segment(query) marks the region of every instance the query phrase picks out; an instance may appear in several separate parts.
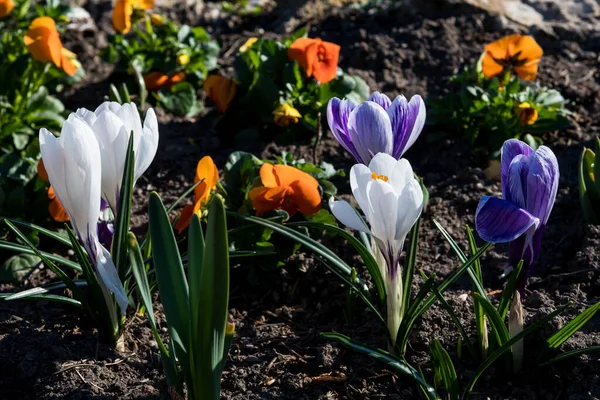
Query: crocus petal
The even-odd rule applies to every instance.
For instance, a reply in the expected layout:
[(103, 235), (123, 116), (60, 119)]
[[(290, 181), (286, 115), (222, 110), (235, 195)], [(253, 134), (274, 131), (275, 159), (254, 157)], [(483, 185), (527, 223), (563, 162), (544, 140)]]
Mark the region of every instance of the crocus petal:
[(348, 125), (350, 136), (358, 154), (360, 156), (359, 161), (365, 164), (369, 162), (374, 155), (381, 152), (391, 154), (393, 147), (393, 138), (391, 122), (385, 110), (377, 104), (369, 101), (367, 101), (358, 105), (350, 114)]
[[(396, 234), (395, 218), (391, 217), (397, 214), (398, 203), (396, 194), (390, 184), (376, 178), (367, 184), (367, 197), (373, 211), (372, 216), (369, 221), (373, 235), (384, 242), (394, 242)], [(383, 256), (386, 256), (385, 251)]]
[(530, 159), (529, 170), (527, 177), (527, 209), (530, 213), (538, 218), (544, 227), (547, 222), (554, 204), (558, 188), (559, 174), (558, 163), (555, 155), (547, 146), (540, 146)]
[(370, 96), (368, 100), (374, 102), (378, 104), (385, 110), (387, 110), (390, 106), (392, 102), (388, 96), (379, 92), (373, 92)]
[(110, 110), (106, 110), (98, 115), (93, 126), (93, 132), (99, 144), (102, 160), (102, 175), (101, 179), (102, 195), (109, 204), (114, 213), (118, 208), (118, 198), (121, 187), (122, 176), (125, 164), (125, 160), (124, 153), (128, 146), (129, 134), (121, 119)]
[(498, 243), (513, 241), (523, 234), (531, 228), (535, 229), (539, 224), (540, 220), (527, 211), (506, 200), (485, 196), (480, 201), (475, 215), (476, 229), (481, 238), (489, 242)]
[(419, 95), (415, 95), (411, 99), (409, 103), (404, 96), (397, 96), (387, 110), (391, 123), (394, 140), (394, 146), (392, 154), (398, 160), (414, 143), (419, 136), (424, 126), (426, 117), (426, 112), (425, 105), (422, 99)]
[(340, 100), (339, 98), (333, 98), (328, 102), (327, 113), (327, 118), (330, 129), (332, 133), (339, 143), (358, 160), (360, 158), (350, 137), (348, 129), (348, 121), (351, 113), (357, 105), (349, 99)]
[(366, 193), (367, 184), (372, 180), (372, 170), (363, 164), (356, 164), (351, 168), (350, 175), (350, 184), (353, 196), (361, 209), (368, 217), (370, 214), (370, 208)]
[(395, 239), (403, 241), (421, 214), (423, 207), (424, 195), (419, 183), (413, 177), (403, 188), (397, 201), (398, 201), (396, 220), (396, 230)]
[(117, 303), (121, 311), (121, 314), (124, 315), (128, 304), (128, 298), (117, 272), (116, 268), (109, 253), (96, 239), (97, 245), (101, 251), (97, 252), (95, 265), (98, 273), (103, 283), (114, 295)]
[(510, 139), (505, 141), (501, 150), (501, 172), (502, 192), (505, 199), (507, 193), (510, 193), (510, 166), (517, 155), (522, 155), (528, 158), (534, 151), (532, 148), (523, 142), (516, 139)]
[(134, 180), (137, 181), (150, 165), (155, 157), (157, 151), (159, 139), (158, 124), (155, 112), (152, 108), (149, 108), (146, 114), (143, 127), (138, 147), (135, 152), (135, 159)]
[(335, 201), (333, 195), (329, 200), (329, 207), (333, 215), (342, 223), (348, 227), (352, 229), (364, 232), (370, 232), (369, 228), (359, 216), (354, 208), (347, 202), (343, 200)]

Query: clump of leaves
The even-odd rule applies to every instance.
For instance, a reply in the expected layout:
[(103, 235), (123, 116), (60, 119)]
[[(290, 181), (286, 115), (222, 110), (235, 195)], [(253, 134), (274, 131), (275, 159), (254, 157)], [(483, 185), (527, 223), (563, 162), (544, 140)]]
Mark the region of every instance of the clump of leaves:
[(59, 32), (63, 23), (68, 21), (66, 14), (70, 9), (56, 0), (49, 0), (44, 4), (32, 6), (31, 1), (15, 1), (15, 7), (11, 13), (0, 21), (0, 74), (2, 81), (0, 88), (0, 214), (14, 217), (21, 217), (27, 209), (29, 217), (35, 219), (31, 212), (35, 210), (44, 210), (47, 199), (42, 199), (32, 194), (43, 189), (44, 185), (35, 179), (37, 163), (40, 155), (37, 136), (40, 128), (44, 127), (57, 133), (64, 122), (65, 109), (61, 101), (52, 95), (64, 87), (82, 79), (84, 72), (80, 65), (74, 62), (77, 67), (75, 74), (71, 76), (51, 62), (37, 61), (34, 54), (29, 52), (24, 39), (33, 20), (40, 17), (50, 17), (56, 22)]
[(109, 62), (116, 63), (118, 72), (132, 75), (140, 88), (140, 96), (147, 90), (151, 91), (157, 104), (174, 114), (192, 116), (202, 110), (202, 103), (197, 101), (197, 89), (201, 87), (209, 71), (217, 68), (217, 59), (220, 49), (219, 45), (213, 40), (203, 27), (191, 27), (187, 25), (180, 25), (160, 15), (155, 14), (151, 16), (142, 14), (139, 21), (134, 21), (132, 30), (126, 34), (117, 34), (109, 38), (110, 45), (101, 52)]
[(429, 138), (435, 140), (448, 135), (463, 137), (473, 146), (479, 150), (488, 152), (492, 157), (498, 157), (501, 146), (507, 139), (516, 138), (524, 141), (534, 148), (542, 143), (541, 135), (547, 132), (566, 128), (569, 124), (567, 117), (570, 113), (565, 107), (567, 102), (557, 90), (542, 87), (537, 83), (522, 80), (515, 76), (507, 75), (488, 79), (482, 74), (481, 58), (474, 68), (467, 68), (450, 79), (453, 88), (446, 94), (433, 100), (428, 111), (428, 122), (439, 130)]
[(301, 29), (289, 37), (279, 40), (263, 38), (251, 38), (239, 51), (234, 62), (235, 74), (234, 81), (237, 88), (235, 98), (225, 114), (236, 116), (223, 118), (220, 123), (225, 126), (222, 130), (228, 132), (238, 132), (237, 138), (242, 141), (255, 139), (259, 135), (268, 132), (274, 135), (280, 142), (315, 137), (319, 129), (319, 125), (324, 119), (328, 102), (332, 97), (349, 98), (357, 102), (364, 100), (369, 96), (369, 87), (361, 78), (346, 73), (338, 66), (335, 78), (325, 83), (318, 82), (314, 76), (308, 77), (304, 67), (289, 57), (290, 46), (298, 39), (306, 37), (307, 29)]

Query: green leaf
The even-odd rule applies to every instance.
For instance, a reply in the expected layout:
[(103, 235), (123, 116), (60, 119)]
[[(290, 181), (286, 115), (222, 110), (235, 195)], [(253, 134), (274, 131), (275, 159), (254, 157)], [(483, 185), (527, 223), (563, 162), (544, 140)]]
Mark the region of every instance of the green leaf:
[(16, 225), (27, 228), (33, 231), (36, 231), (65, 245), (71, 247), (71, 242), (67, 238), (51, 230), (35, 224), (11, 218), (4, 218), (7, 220)]
[(334, 225), (325, 224), (314, 222), (296, 222), (294, 223), (289, 223), (288, 226), (302, 226), (317, 230), (324, 230), (336, 234), (346, 240), (349, 244), (355, 248), (361, 257), (370, 275), (377, 292), (380, 304), (385, 304), (385, 287), (382, 275), (378, 265), (370, 249), (345, 230)]
[(32, 271), (35, 266), (41, 263), (41, 259), (37, 255), (24, 254), (20, 254), (8, 258), (0, 267), (0, 281), (13, 282), (19, 282)]
[(454, 365), (449, 355), (438, 340), (438, 338), (434, 339), (429, 348), (433, 364), (433, 368), (436, 382), (441, 381), (446, 392), (449, 400), (459, 400), (459, 383)]
[(493, 306), (487, 297), (483, 296), (477, 292), (473, 293), (475, 299), (476, 299), (483, 310), (488, 319), (498, 346), (502, 346), (509, 338), (509, 333), (498, 310)]
[(127, 237), (131, 215), (132, 196), (134, 180), (135, 156), (133, 149), (134, 137), (133, 130), (130, 135), (127, 150), (120, 191), (118, 209), (115, 219), (115, 229), (112, 244), (111, 254), (121, 280), (124, 280), (127, 274), (127, 250), (128, 246), (127, 241)]
[(152, 256), (161, 300), (167, 320), (171, 337), (175, 345), (176, 354), (183, 368), (189, 366), (189, 330), (190, 324), (189, 291), (188, 285), (175, 238), (168, 215), (158, 194), (152, 191), (149, 201), (149, 224), (150, 236), (153, 247), (153, 252)]
[(600, 224), (600, 211), (598, 211), (600, 202), (600, 190), (597, 190), (597, 186), (600, 187), (600, 183), (596, 183), (596, 179), (600, 182), (600, 177), (593, 175), (595, 164), (600, 164), (600, 162), (595, 162), (595, 154), (590, 149), (584, 148), (579, 163), (579, 180), (580, 202), (581, 202), (585, 218), (589, 223), (596, 224)]
[(190, 302), (194, 298), (197, 302), (191, 304), (192, 309), (198, 309), (197, 325), (192, 332), (192, 348), (194, 348), (194, 366), (196, 374), (194, 378), (194, 394), (203, 398), (216, 399), (220, 398), (220, 382), (226, 356), (224, 350), (226, 335), (226, 326), (228, 315), (229, 279), (228, 237), (224, 202), (220, 196), (214, 196), (209, 209), (206, 237), (206, 245), (203, 252), (199, 243), (202, 232), (198, 216), (194, 215), (191, 222), (188, 246), (190, 276), (192, 280), (192, 267), (196, 270), (194, 275), (200, 284), (189, 287), (199, 293), (190, 293)]
[(516, 267), (512, 272), (508, 281), (503, 291), (499, 304), (497, 308), (502, 320), (504, 321), (508, 312), (511, 300), (516, 289), (518, 278), (522, 270), (523, 264), (523, 260), (521, 260)]
[(572, 320), (566, 325), (558, 331), (547, 340), (547, 344), (550, 349), (556, 349), (559, 347), (574, 334), (582, 328), (596, 313), (600, 308), (600, 301), (585, 310)]
[(0, 240), (0, 249), (8, 250), (13, 252), (17, 252), (30, 255), (35, 255), (42, 254), (39, 256), (65, 266), (75, 271), (81, 272), (81, 268), (78, 264), (59, 256), (52, 254), (40, 251), (35, 248), (36, 247), (32, 248), (28, 246), (9, 242), (8, 241)]
[(132, 268), (133, 275), (136, 282), (141, 301), (146, 311), (150, 326), (160, 351), (160, 355), (168, 385), (180, 388), (180, 392), (183, 392), (181, 379), (179, 376), (174, 357), (171, 356), (166, 348), (158, 331), (154, 314), (152, 296), (146, 273), (146, 267), (136, 238), (134, 234), (129, 231), (128, 236), (129, 258)]
[(504, 344), (489, 355), (478, 368), (475, 372), (464, 393), (463, 398), (468, 398), (478, 380), (481, 376), (498, 358), (511, 349), (511, 346), (526, 336), (532, 333), (538, 329), (544, 324), (563, 312), (570, 304), (568, 304), (560, 308), (543, 317), (533, 323), (521, 332), (508, 340)]
[(422, 388), (428, 399), (440, 399), (434, 388), (426, 382), (422, 375), (414, 368), (404, 360), (396, 357), (384, 350), (372, 348), (359, 342), (355, 341), (344, 335), (332, 332), (326, 332), (319, 335), (339, 343), (348, 348), (370, 357), (376, 360), (386, 363), (389, 367), (398, 372), (406, 379), (418, 385)]
[[(41, 286), (40, 286), (25, 290), (15, 293), (8, 293), (9, 296), (4, 299), (7, 300), (13, 300), (24, 299), (28, 298), (32, 296), (48, 295), (52, 291), (57, 290), (61, 290), (67, 288), (67, 285), (63, 282), (55, 282)], [(84, 280), (74, 280), (74, 284), (79, 287), (83, 287), (87, 286), (87, 282)], [(82, 303), (78, 302), (80, 305)]]
[(413, 226), (409, 234), (409, 239), (408, 246), (406, 250), (406, 255), (402, 272), (403, 290), (402, 309), (405, 310), (410, 306), (410, 298), (412, 290), (412, 284), (414, 276), (417, 253), (418, 249), (419, 231), (421, 218), (419, 217)]
[(563, 353), (539, 365), (542, 366), (546, 366), (566, 359), (571, 357), (583, 355), (593, 353), (600, 352), (600, 346), (591, 346), (585, 348), (573, 350), (568, 352)]

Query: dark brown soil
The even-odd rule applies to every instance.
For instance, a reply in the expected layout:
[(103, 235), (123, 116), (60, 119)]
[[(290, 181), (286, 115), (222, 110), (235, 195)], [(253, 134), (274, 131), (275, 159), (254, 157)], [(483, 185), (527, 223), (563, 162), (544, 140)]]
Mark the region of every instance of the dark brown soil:
[[(230, 309), (237, 330), (223, 378), (223, 399), (364, 399), (373, 398), (418, 399), (418, 389), (384, 365), (319, 338), (319, 332), (336, 331), (378, 347), (385, 347), (383, 327), (359, 305), (353, 316), (344, 316), (346, 293), (340, 282), (307, 254), (298, 254), (280, 271), (252, 271), (258, 283), (249, 284), (249, 269), (241, 266), (233, 270)], [(210, 23), (226, 55), (222, 61), (223, 73), (231, 74), (231, 49), (261, 30), (280, 34), (309, 22), (312, 34), (342, 45), (341, 67), (366, 79), (372, 89), (394, 96), (398, 94), (429, 96), (445, 92), (449, 76), (477, 58), (486, 43), (513, 31), (498, 17), (464, 6), (433, 6), (423, 11), (398, 7), (366, 13), (334, 8), (312, 14), (286, 1), (254, 20), (217, 20)], [(117, 354), (104, 347), (76, 309), (48, 303), (7, 302), (0, 304), (0, 397), (8, 399), (129, 399), (166, 397), (166, 386), (152, 335), (144, 319), (133, 315), (127, 320), (127, 353)], [(528, 323), (571, 301), (574, 306), (540, 332), (545, 338), (581, 310), (600, 300), (600, 229), (584, 223), (578, 199), (577, 162), (583, 146), (600, 133), (600, 34), (596, 31), (580, 37), (572, 32), (557, 30), (558, 38), (533, 30), (545, 53), (538, 78), (542, 85), (558, 88), (569, 100), (575, 113), (572, 128), (543, 137), (558, 157), (561, 173), (558, 197), (544, 238), (543, 253), (535, 266), (524, 303)], [(459, 266), (454, 255), (431, 221), (437, 220), (463, 245), (465, 224), (473, 225), (473, 216), (480, 196), (500, 193), (499, 183), (485, 181), (486, 157), (476, 154), (460, 140), (427, 141), (427, 127), (415, 147), (406, 154), (418, 174), (423, 176), (432, 198), (423, 216), (417, 267), (443, 278)], [(150, 190), (158, 190), (167, 203), (178, 197), (193, 178), (195, 163), (205, 154), (210, 154), (221, 167), (229, 151), (212, 127), (211, 114), (190, 120), (159, 113), (161, 136), (159, 153), (150, 169), (137, 185), (135, 228), (144, 231), (146, 199)], [(491, 368), (477, 384), (473, 399), (600, 399), (600, 360), (591, 354), (543, 368), (530, 365), (519, 376), (505, 376), (502, 369)], [(91, 56), (105, 39), (101, 32), (72, 39), (83, 53), (89, 79), (63, 94), (67, 107), (96, 106), (108, 89), (110, 67)], [(406, 358), (430, 377), (428, 344), (437, 337), (455, 359), (459, 336), (446, 313), (435, 306), (415, 328)], [(446, 297), (467, 329), (473, 334), (471, 300), (461, 300), (471, 287), (466, 277), (446, 292)], [(495, 246), (482, 258), (486, 285), (490, 290), (501, 289), (504, 282), (499, 279), (507, 247)], [(563, 346), (563, 351), (600, 344), (600, 321), (597, 317)], [(353, 161), (329, 136), (319, 147), (319, 157), (347, 170)], [(268, 158), (285, 148), (265, 143), (248, 150)], [(85, 6), (106, 27), (108, 6), (103, 3)], [(456, 360), (460, 377), (466, 382), (476, 368), (466, 360)], [(305, 144), (284, 147), (295, 155), (312, 158), (312, 148)], [(340, 242), (328, 240), (346, 260), (353, 261), (353, 254)], [(183, 17), (188, 22), (204, 21), (188, 13)], [(525, 342), (533, 345), (540, 335)], [(182, 16), (180, 8), (169, 11)]]

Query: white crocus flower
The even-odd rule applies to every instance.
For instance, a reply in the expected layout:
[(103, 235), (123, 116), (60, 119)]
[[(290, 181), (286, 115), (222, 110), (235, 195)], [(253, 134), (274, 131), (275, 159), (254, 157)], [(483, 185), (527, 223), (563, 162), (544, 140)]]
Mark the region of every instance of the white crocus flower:
[(371, 160), (368, 167), (363, 164), (355, 164), (350, 171), (350, 183), (353, 195), (364, 214), (368, 227), (347, 201), (335, 201), (332, 197), (329, 201), (330, 208), (335, 217), (347, 226), (360, 231), (370, 233), (377, 246), (374, 253), (380, 265), (387, 292), (387, 322), (393, 344), (394, 344), (402, 318), (402, 282), (400, 258), (406, 236), (420, 215), (423, 207), (423, 195), (419, 182), (415, 179), (410, 163), (404, 159), (397, 160), (388, 154), (378, 153)]
[[(126, 158), (126, 151), (132, 130), (134, 135), (133, 149), (135, 156), (134, 179), (136, 181), (144, 173), (151, 163), (157, 151), (159, 135), (156, 115), (151, 107), (147, 112), (143, 125), (135, 103), (121, 104), (114, 102), (104, 102), (93, 112), (84, 108), (78, 109), (76, 115), (85, 120), (91, 127), (99, 145), (102, 162), (102, 195), (109, 204), (114, 214), (117, 214), (122, 179)], [(75, 118), (73, 114), (68, 118)]]
[(59, 200), (70, 217), (71, 224), (77, 235), (90, 257), (101, 283), (114, 294), (123, 315), (128, 302), (126, 293), (120, 280), (109, 252), (100, 243), (98, 239), (97, 225), (101, 198), (101, 159), (99, 146), (89, 125), (76, 115), (72, 114), (63, 125), (60, 137), (56, 137), (46, 129), (42, 128), (39, 134), (40, 149), (49, 180)]

